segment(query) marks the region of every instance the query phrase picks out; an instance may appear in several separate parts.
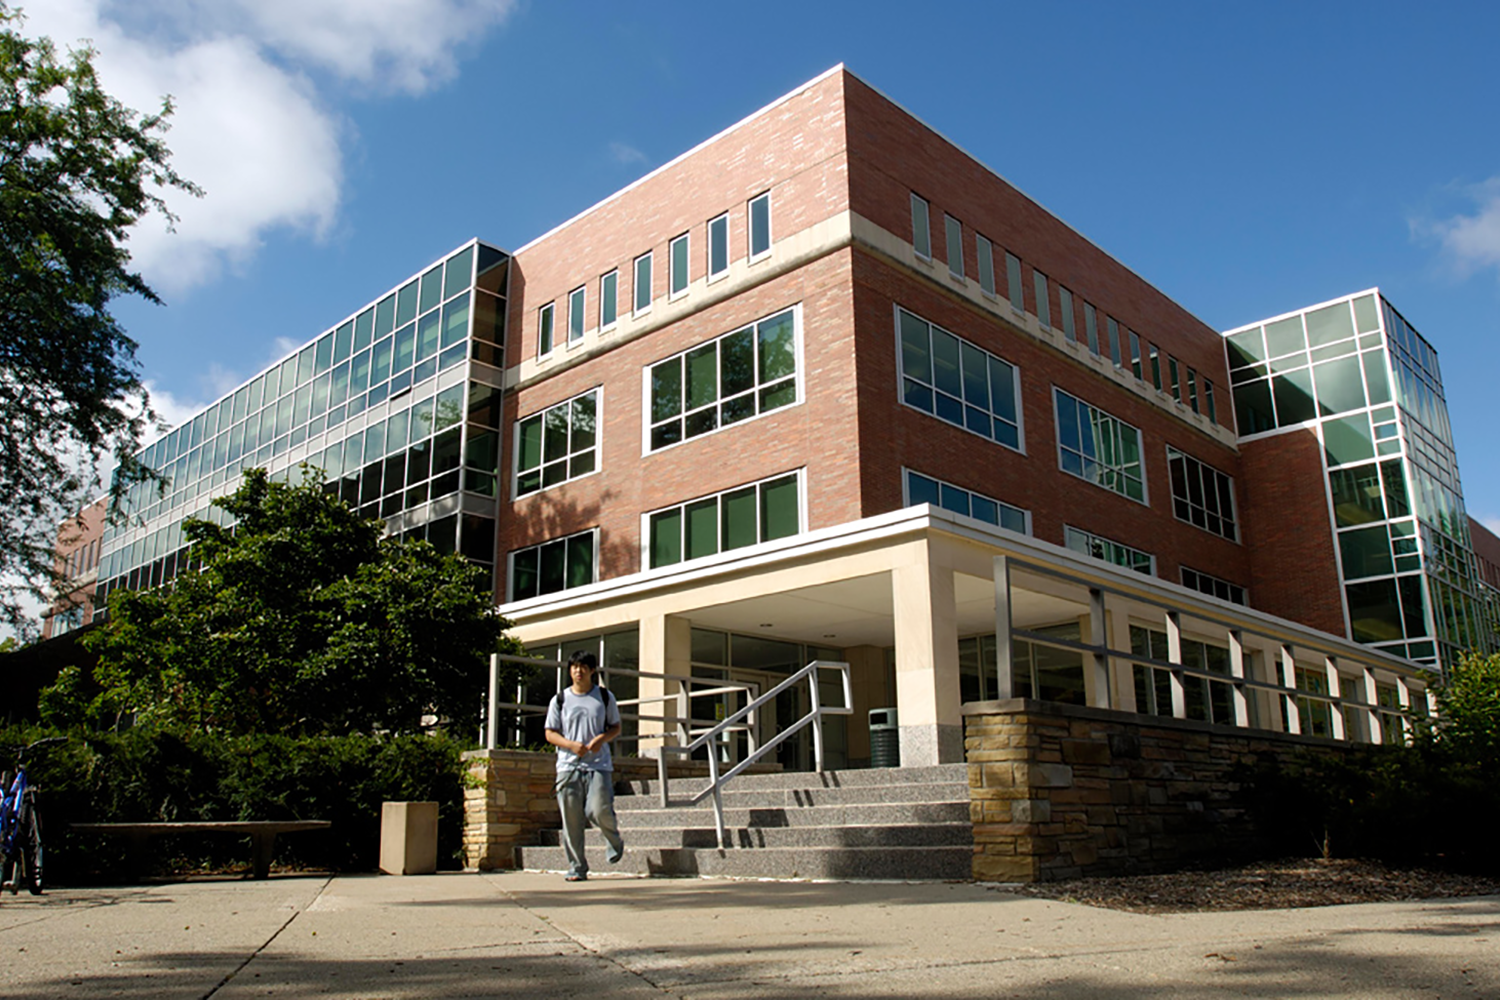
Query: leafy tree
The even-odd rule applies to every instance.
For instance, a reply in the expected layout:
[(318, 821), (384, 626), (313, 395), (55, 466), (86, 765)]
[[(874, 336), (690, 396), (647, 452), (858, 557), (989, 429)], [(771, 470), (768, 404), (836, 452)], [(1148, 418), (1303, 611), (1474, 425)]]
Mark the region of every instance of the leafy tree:
[(6, 516), (0, 519), (0, 577), (25, 581), (0, 588), (0, 620), (19, 627), (21, 591), (38, 592), (51, 581), (56, 525), (97, 494), (100, 484), (93, 468), (112, 450), (124, 472), (115, 489), (148, 474), (131, 460), (149, 415), (130, 402), (144, 397), (135, 359), (135, 345), (107, 309), (116, 295), (138, 295), (154, 303), (160, 300), (130, 264), (125, 242), (130, 227), (153, 210), (173, 221), (160, 194), (169, 189), (202, 194), (173, 170), (162, 138), (173, 106), (167, 98), (157, 114), (141, 116), (100, 89), (88, 47), (59, 58), (50, 39), (28, 39), (17, 33), (23, 17), (0, 0), (0, 495), (5, 496)]
[(129, 711), (139, 723), (188, 726), (232, 733), (316, 734), (367, 731), (419, 731), (424, 713), (434, 712), (467, 734), (475, 724), (491, 652), (519, 647), (501, 635), (506, 623), (494, 610), (481, 571), (457, 555), (441, 554), (427, 542), (383, 538), (381, 521), (361, 519), (336, 497), (324, 492), (305, 466), (302, 486), (271, 481), (263, 470), (250, 470), (237, 491), (212, 503), (235, 520), (233, 530), (203, 519), (183, 523), (198, 567), (156, 590), (111, 593), (107, 623), (84, 641), (101, 657), (90, 679), (70, 670), (43, 697), (43, 713), (54, 722), (110, 726)]
[(1500, 654), (1481, 655), (1470, 652), (1461, 655), (1457, 662), (1450, 665), (1445, 680), (1437, 689), (1441, 723), (1436, 737), (1461, 756), (1493, 766), (1500, 762)]

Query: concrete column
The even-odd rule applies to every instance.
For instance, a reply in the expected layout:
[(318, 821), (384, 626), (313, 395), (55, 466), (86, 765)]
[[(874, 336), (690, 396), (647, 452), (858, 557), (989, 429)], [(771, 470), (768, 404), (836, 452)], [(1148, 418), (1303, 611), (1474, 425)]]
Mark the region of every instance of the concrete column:
[[(1149, 705), (1137, 705), (1134, 677), (1135, 667), (1130, 660), (1115, 658), (1111, 661), (1112, 682), (1115, 704), (1122, 712), (1147, 712)], [(1116, 608), (1107, 612), (1107, 632), (1110, 648), (1117, 650), (1131, 650), (1131, 641), (1128, 615)]]
[(995, 624), (997, 669), (995, 699), (1000, 700), (1015, 697), (1015, 674), (1013, 658), (1011, 602), (1011, 584), (1008, 556), (994, 556), (993, 561), (993, 577), (995, 596)]
[[(1086, 702), (1090, 707), (1111, 708), (1111, 695), (1109, 679), (1111, 658), (1105, 652), (1095, 652), (1086, 657), (1085, 678), (1085, 692)], [(1097, 647), (1108, 647), (1106, 604), (1106, 595), (1102, 590), (1090, 587), (1089, 594), (1090, 608), (1087, 635), (1091, 644)]]
[(1243, 682), (1247, 675), (1242, 631), (1232, 628), (1228, 633), (1229, 664), (1231, 675), (1237, 680), (1232, 689), (1234, 722), (1237, 727), (1245, 728), (1249, 726), (1249, 712), (1247, 690)]
[[(1325, 668), (1330, 696), (1334, 699), (1343, 699), (1341, 678), (1337, 667), (1337, 658), (1332, 656), (1325, 656)], [(1342, 705), (1336, 702), (1330, 706), (1330, 722), (1332, 739), (1340, 740), (1350, 739), (1352, 734), (1347, 733)]]
[(1371, 667), (1365, 665), (1362, 672), (1363, 700), (1369, 707), (1367, 713), (1369, 741), (1375, 744), (1383, 743), (1384, 737), (1378, 702), (1379, 698), (1375, 673)]
[(1301, 734), (1300, 717), (1295, 696), (1296, 684), (1294, 651), (1290, 645), (1281, 645), (1279, 655), (1282, 685), (1289, 691), (1282, 698), (1288, 733)]
[(930, 544), (925, 540), (903, 547), (892, 570), (898, 719), (901, 739), (901, 763), (905, 767), (964, 761), (954, 573), (952, 567), (936, 560)]
[(1413, 725), (1409, 716), (1413, 709), (1410, 687), (1404, 677), (1397, 675), (1396, 680), (1397, 696), (1399, 705), (1402, 711), (1401, 721), (1402, 735), (1403, 739), (1411, 739), (1415, 735)]
[[(691, 670), (691, 620), (679, 616), (651, 615), (639, 620), (639, 660), (641, 671), (688, 676)], [(644, 738), (648, 734), (668, 734), (668, 745), (678, 745), (675, 720), (683, 716), (677, 698), (672, 698), (664, 702), (650, 702), (642, 704), (639, 709), (641, 715), (667, 716), (667, 722), (642, 719), (639, 726), (642, 737), (639, 755), (655, 757), (662, 740)], [(639, 681), (639, 697), (645, 699), (680, 694), (680, 684), (653, 677), (641, 677)]]
[(1185, 690), (1184, 676), (1180, 668), (1182, 663), (1180, 615), (1174, 611), (1168, 611), (1165, 615), (1165, 626), (1168, 644), (1168, 662), (1174, 666), (1169, 673), (1173, 718), (1186, 719)]

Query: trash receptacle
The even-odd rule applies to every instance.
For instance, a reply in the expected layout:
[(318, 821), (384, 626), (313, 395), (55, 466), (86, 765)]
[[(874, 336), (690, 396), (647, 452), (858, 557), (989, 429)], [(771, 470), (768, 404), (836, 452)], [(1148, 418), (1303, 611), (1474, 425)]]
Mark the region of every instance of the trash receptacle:
[(896, 707), (873, 709), (869, 711), (869, 730), (871, 754), (870, 767), (875, 768), (891, 768), (900, 766), (899, 732)]
[(436, 872), (438, 812), (438, 803), (429, 801), (386, 801), (382, 806), (380, 853), (380, 868), (383, 873), (400, 875), (427, 874)]

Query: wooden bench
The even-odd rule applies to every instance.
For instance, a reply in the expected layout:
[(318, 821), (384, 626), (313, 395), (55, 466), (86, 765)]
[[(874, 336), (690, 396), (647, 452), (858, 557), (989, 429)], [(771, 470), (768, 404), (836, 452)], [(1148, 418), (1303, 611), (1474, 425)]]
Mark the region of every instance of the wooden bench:
[(129, 837), (129, 852), (136, 865), (143, 856), (146, 841), (152, 836), (177, 833), (222, 832), (250, 836), (252, 843), (253, 878), (267, 879), (274, 852), (275, 840), (278, 834), (325, 829), (332, 825), (330, 821), (316, 820), (297, 821), (208, 821), (72, 823), (75, 830), (121, 835)]

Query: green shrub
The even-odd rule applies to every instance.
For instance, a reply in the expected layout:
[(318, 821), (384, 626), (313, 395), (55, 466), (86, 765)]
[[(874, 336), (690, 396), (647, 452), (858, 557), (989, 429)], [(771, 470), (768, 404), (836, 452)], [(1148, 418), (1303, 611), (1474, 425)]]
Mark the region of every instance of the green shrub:
[[(30, 765), (31, 776), (41, 789), (50, 882), (114, 880), (125, 862), (123, 839), (69, 829), (71, 822), (127, 821), (327, 819), (331, 829), (277, 838), (278, 864), (343, 871), (373, 871), (378, 861), (381, 803), (390, 800), (431, 800), (439, 802), (439, 865), (448, 868), (459, 867), (463, 820), (462, 745), (446, 736), (383, 736), (357, 735), (298, 738), (260, 735), (225, 738), (210, 733), (139, 729), (116, 734), (73, 735), (69, 743), (42, 751)], [(150, 841), (150, 871), (247, 866), (250, 852), (244, 841), (224, 833), (160, 837)], [(35, 728), (0, 730), (0, 744), (24, 744), (50, 733)]]

